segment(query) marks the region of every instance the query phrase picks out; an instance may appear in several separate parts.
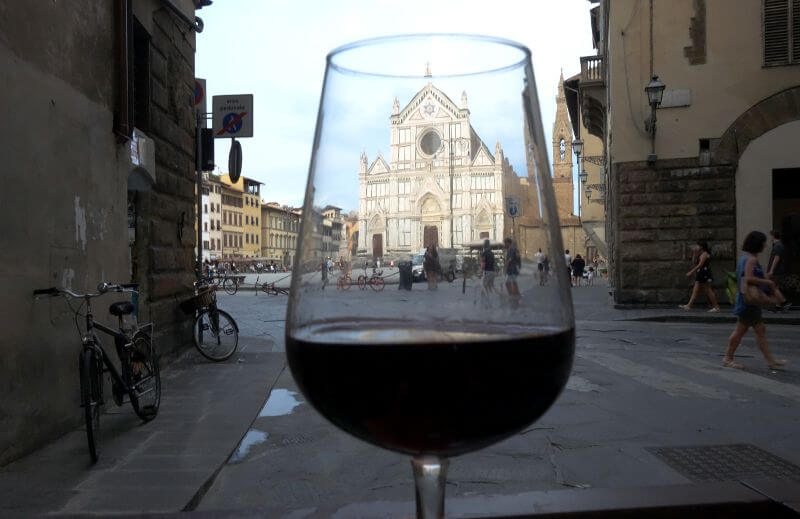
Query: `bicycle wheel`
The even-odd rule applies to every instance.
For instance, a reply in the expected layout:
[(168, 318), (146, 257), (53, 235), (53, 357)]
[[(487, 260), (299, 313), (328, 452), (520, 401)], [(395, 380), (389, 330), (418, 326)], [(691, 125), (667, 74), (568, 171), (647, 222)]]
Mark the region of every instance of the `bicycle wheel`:
[(266, 284), (264, 290), (268, 295), (277, 296), (278, 294), (278, 290), (275, 286), (274, 283), (270, 283), (267, 286)]
[(371, 287), (374, 291), (378, 292), (383, 290), (385, 285), (385, 281), (380, 277), (377, 277), (370, 279), (369, 283)]
[(270, 292), (270, 283), (266, 282), (265, 282), (260, 285), (260, 289), (266, 294), (269, 294)]
[(234, 278), (226, 278), (223, 283), (223, 288), (226, 293), (230, 295), (235, 295), (238, 289), (238, 284)]
[(357, 282), (360, 289), (363, 290), (366, 288), (367, 282), (367, 277), (363, 275), (359, 275)]
[(126, 383), (130, 389), (130, 400), (135, 413), (145, 422), (149, 421), (156, 417), (160, 403), (161, 390), (160, 371), (157, 357), (150, 335), (142, 331), (137, 331), (132, 338), (132, 345), (127, 358), (128, 365), (126, 369), (128, 379)]
[(207, 359), (218, 362), (223, 361), (231, 357), (238, 347), (238, 326), (235, 321), (227, 312), (214, 308), (207, 308), (200, 313), (196, 319), (194, 326), (194, 343), (199, 352)]
[(87, 439), (90, 457), (93, 463), (98, 460), (99, 420), (102, 401), (102, 379), (102, 375), (98, 368), (97, 354), (90, 348), (85, 348), (81, 351), (79, 364), (81, 397), (81, 402), (84, 412)]

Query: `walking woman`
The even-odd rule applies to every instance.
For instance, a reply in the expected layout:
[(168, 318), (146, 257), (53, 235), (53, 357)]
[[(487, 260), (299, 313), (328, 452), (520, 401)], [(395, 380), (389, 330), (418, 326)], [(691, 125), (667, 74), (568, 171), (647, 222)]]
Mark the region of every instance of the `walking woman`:
[(773, 281), (765, 278), (763, 270), (758, 261), (757, 255), (763, 251), (766, 241), (766, 235), (758, 231), (752, 231), (746, 237), (742, 246), (743, 254), (739, 259), (737, 265), (737, 293), (734, 312), (738, 319), (736, 327), (730, 336), (723, 360), (723, 366), (742, 370), (744, 366), (734, 361), (735, 352), (748, 329), (752, 327), (756, 336), (756, 341), (770, 368), (778, 368), (786, 364), (785, 360), (775, 359), (769, 350), (766, 334), (766, 329), (762, 319), (761, 307), (776, 305), (780, 306), (788, 303)]
[(686, 305), (679, 305), (679, 307), (685, 310), (690, 310), (693, 304), (700, 293), (701, 289), (705, 291), (712, 306), (707, 312), (719, 312), (720, 310), (717, 300), (712, 287), (713, 279), (710, 266), (710, 252), (708, 244), (705, 240), (699, 240), (697, 243), (699, 253), (696, 264), (686, 275), (688, 278), (695, 274), (695, 281), (690, 299)]

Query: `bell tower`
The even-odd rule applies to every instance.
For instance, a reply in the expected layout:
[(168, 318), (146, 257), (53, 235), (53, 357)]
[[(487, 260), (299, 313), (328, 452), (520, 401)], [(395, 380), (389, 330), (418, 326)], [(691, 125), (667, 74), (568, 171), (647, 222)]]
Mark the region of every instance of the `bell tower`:
[(573, 214), (573, 172), (572, 131), (569, 119), (564, 89), (563, 70), (559, 80), (556, 102), (556, 115), (552, 133), (553, 139), (553, 185), (558, 207), (559, 215), (564, 216)]

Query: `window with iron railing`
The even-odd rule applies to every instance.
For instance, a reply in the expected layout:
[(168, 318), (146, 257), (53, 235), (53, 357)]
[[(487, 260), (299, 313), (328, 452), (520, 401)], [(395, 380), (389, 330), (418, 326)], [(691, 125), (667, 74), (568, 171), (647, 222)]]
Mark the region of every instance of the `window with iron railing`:
[(764, 66), (777, 66), (795, 64), (800, 64), (800, 0), (763, 0), (762, 9), (763, 51)]

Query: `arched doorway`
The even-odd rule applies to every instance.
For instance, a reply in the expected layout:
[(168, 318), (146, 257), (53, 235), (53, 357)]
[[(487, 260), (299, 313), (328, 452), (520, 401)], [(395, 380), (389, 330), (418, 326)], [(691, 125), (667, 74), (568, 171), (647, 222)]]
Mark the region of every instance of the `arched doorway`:
[(429, 246), (440, 246), (440, 239), (442, 228), (442, 206), (436, 198), (432, 195), (427, 195), (422, 200), (420, 204), (420, 222), (422, 239), (421, 244), (422, 248), (426, 248)]
[[(790, 261), (786, 265), (792, 273), (800, 274), (800, 248), (794, 250), (795, 243), (800, 237), (800, 159), (796, 149), (797, 137), (800, 133), (800, 120), (778, 126), (751, 141), (740, 157), (736, 177), (736, 204), (737, 247), (741, 245), (748, 232), (756, 230), (766, 233), (773, 229), (781, 231)], [(762, 264), (766, 267), (768, 258), (769, 248), (761, 257)]]

